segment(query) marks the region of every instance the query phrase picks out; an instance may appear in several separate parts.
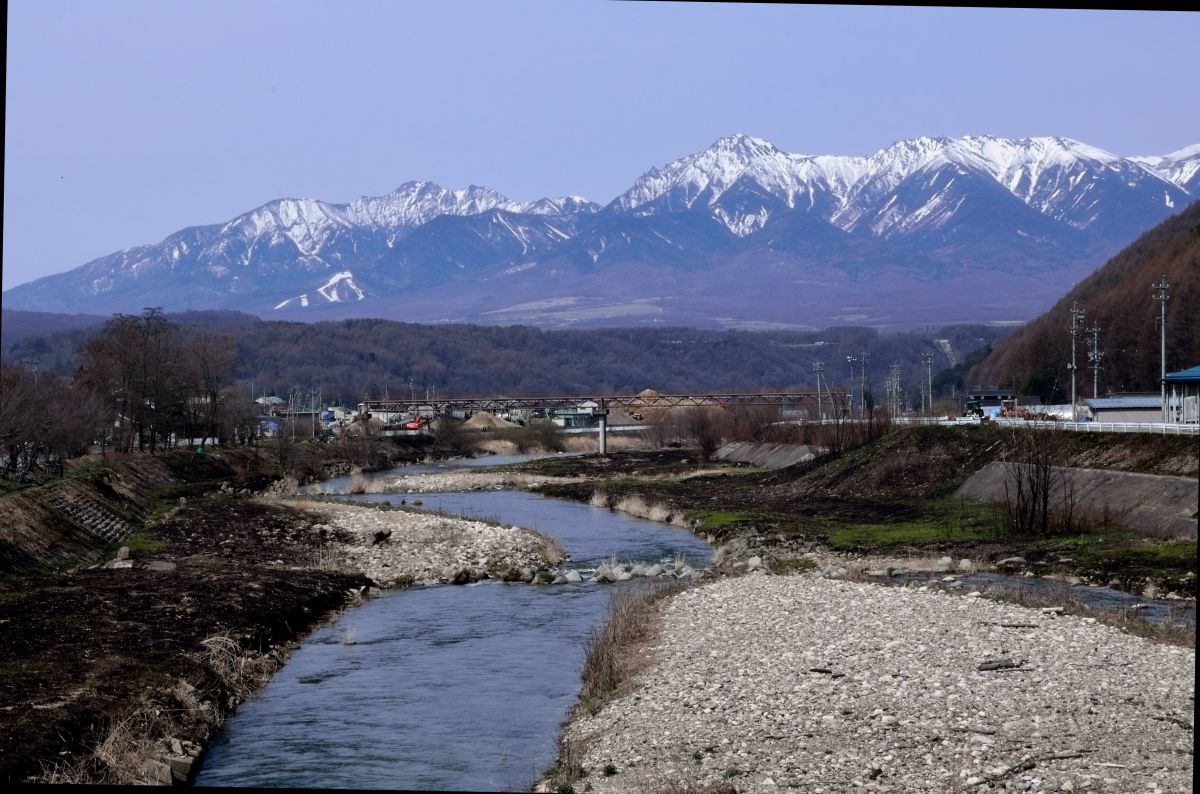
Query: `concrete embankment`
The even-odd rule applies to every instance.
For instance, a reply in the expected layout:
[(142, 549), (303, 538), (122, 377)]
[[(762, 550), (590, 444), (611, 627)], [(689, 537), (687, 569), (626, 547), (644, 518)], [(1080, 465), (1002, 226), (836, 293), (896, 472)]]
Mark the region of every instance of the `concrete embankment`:
[(1191, 789), (1195, 650), (1152, 643), (1088, 619), (968, 597), (819, 578), (752, 574), (690, 589), (675, 596), (665, 611), (661, 636), (643, 649), (650, 661), (619, 696), (592, 713), (578, 710), (564, 732), (564, 741), (595, 793), (688, 790), (731, 783), (740, 791), (772, 791), (793, 786), (808, 791), (951, 791), (1001, 787), (1022, 790), (1186, 791)]
[(735, 442), (722, 445), (713, 456), (715, 460), (747, 464), (766, 469), (780, 469), (805, 462), (810, 462), (824, 452), (822, 448), (805, 445), (787, 444), (771, 444), (747, 442)]
[[(1059, 485), (1054, 498), (1056, 502), (1069, 495), (1077, 514), (1137, 529), (1151, 537), (1197, 539), (1197, 511), (1200, 500), (1200, 480), (1195, 478), (1083, 468), (1051, 467), (1050, 477)], [(1014, 464), (997, 461), (986, 465), (969, 478), (953, 495), (957, 498), (1004, 503), (1010, 491), (1015, 491)]]

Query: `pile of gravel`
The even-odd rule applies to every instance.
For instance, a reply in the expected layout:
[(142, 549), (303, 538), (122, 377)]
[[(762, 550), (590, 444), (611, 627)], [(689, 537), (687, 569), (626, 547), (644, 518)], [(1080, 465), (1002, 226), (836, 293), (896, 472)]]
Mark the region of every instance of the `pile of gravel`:
[(501, 568), (554, 569), (561, 560), (561, 551), (553, 541), (529, 529), (404, 510), (382, 510), (356, 505), (316, 501), (297, 503), (304, 509), (321, 514), (327, 523), (313, 527), (336, 533), (341, 529), (350, 539), (337, 544), (337, 567), (361, 572), (385, 588), (407, 579), (422, 583), (475, 580), (487, 571)]
[(665, 613), (663, 635), (650, 651), (656, 661), (633, 681), (631, 690), (592, 715), (578, 713), (563, 736), (582, 748), (586, 780), (595, 792), (657, 790), (731, 782), (741, 791), (768, 791), (795, 786), (804, 791), (973, 791), (994, 788), (1022, 790), (1187, 791), (1192, 789), (1195, 651), (1137, 638), (1093, 620), (969, 597), (804, 576), (768, 576), (755, 574), (691, 589), (676, 596)]

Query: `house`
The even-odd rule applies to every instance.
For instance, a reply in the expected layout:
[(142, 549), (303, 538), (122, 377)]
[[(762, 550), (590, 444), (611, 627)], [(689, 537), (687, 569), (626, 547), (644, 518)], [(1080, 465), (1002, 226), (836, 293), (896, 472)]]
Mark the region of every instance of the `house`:
[(599, 418), (594, 412), (600, 406), (595, 401), (587, 400), (572, 409), (552, 411), (551, 421), (567, 429), (597, 427), (599, 423)]
[(1161, 421), (1162, 407), (1160, 395), (1123, 395), (1087, 399), (1083, 401), (1090, 413), (1093, 420), (1099, 422), (1133, 423)]
[(1168, 422), (1195, 424), (1200, 423), (1200, 364), (1187, 369), (1167, 374), (1163, 379), (1167, 394), (1166, 414)]

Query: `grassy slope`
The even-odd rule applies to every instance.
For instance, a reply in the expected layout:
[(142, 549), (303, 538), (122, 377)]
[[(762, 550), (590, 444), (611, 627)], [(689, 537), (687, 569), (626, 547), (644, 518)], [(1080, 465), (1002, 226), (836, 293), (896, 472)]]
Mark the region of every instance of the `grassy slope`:
[[(1119, 527), (1095, 527), (1097, 531), (1063, 537), (1013, 538), (1003, 532), (1003, 517), (995, 506), (952, 499), (952, 492), (976, 470), (1012, 451), (1017, 431), (981, 426), (908, 428), (889, 433), (880, 440), (837, 457), (774, 472), (727, 472), (679, 480), (638, 478), (616, 463), (613, 478), (542, 488), (548, 494), (587, 501), (597, 489), (606, 492), (610, 504), (635, 494), (691, 521), (696, 528), (721, 543), (740, 538), (782, 560), (816, 546), (863, 553), (963, 556), (991, 562), (1009, 556), (1026, 556), (1040, 572), (1072, 572), (1106, 582), (1116, 578), (1132, 588), (1148, 577), (1171, 589), (1195, 592), (1196, 545), (1194, 541), (1152, 542)], [(1105, 434), (1063, 433), (1055, 440), (1058, 465), (1197, 477), (1200, 471), (1195, 438)], [(578, 466), (592, 476), (603, 470), (582, 460)]]

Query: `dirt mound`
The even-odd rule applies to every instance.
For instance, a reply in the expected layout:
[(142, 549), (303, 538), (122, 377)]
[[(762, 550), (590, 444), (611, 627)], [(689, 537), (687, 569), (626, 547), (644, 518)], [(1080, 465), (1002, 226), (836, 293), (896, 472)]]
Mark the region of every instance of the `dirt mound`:
[(469, 419), (464, 422), (462, 426), (464, 429), (475, 430), (489, 430), (519, 427), (516, 423), (501, 419), (490, 413), (486, 412), (477, 412)]

